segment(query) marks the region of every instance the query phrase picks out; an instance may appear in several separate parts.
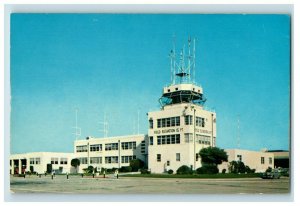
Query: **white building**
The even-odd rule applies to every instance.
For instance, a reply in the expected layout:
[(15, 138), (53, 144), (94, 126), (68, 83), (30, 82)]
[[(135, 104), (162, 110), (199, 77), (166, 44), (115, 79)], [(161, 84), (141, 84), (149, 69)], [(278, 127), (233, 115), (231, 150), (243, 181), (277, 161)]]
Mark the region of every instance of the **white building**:
[[(140, 159), (147, 164), (152, 173), (161, 173), (166, 172), (171, 169), (175, 172), (181, 165), (186, 165), (195, 170), (201, 166), (201, 160), (198, 154), (201, 149), (210, 146), (215, 147), (217, 134), (216, 113), (204, 108), (205, 99), (202, 87), (195, 83), (195, 47), (191, 53), (191, 41), (189, 38), (188, 45), (188, 55), (183, 49), (180, 54), (180, 63), (176, 62), (175, 48), (170, 54), (171, 64), (171, 84), (163, 88), (162, 97), (160, 98), (161, 108), (159, 111), (153, 111), (148, 113), (148, 118), (149, 124), (148, 135), (133, 135), (104, 138), (98, 138), (88, 137), (83, 140), (76, 140), (74, 143), (74, 153), (32, 153), (16, 155), (11, 155), (11, 173), (23, 172), (31, 168), (28, 166), (33, 166), (35, 171), (39, 173), (45, 172), (49, 163), (53, 165), (53, 169), (58, 169), (63, 172), (73, 172), (70, 163), (72, 158), (77, 158), (80, 160), (79, 173), (89, 166), (100, 168), (119, 168), (123, 166), (128, 166), (131, 159)], [(229, 156), (229, 162), (233, 160), (240, 160), (257, 172), (265, 171), (269, 166), (274, 168), (274, 155), (270, 153), (258, 152), (242, 150), (226, 150)], [(228, 163), (225, 163), (220, 166), (220, 172), (224, 167), (228, 172)], [(76, 118), (76, 135), (79, 135), (77, 124), (77, 115)]]
[(241, 161), (252, 169), (255, 169), (255, 172), (265, 172), (265, 170), (269, 167), (274, 168), (274, 155), (275, 154), (262, 151), (253, 151), (237, 149), (224, 149), (227, 153), (228, 157), (228, 162), (224, 162), (218, 167), (220, 172), (225, 168), (228, 173), (229, 169), (230, 162), (235, 161)]
[(33, 171), (38, 173), (39, 174), (44, 174), (47, 170), (47, 164), (52, 164), (52, 170), (56, 171), (56, 173), (63, 173), (70, 172), (71, 166), (71, 160), (74, 156), (74, 154), (72, 153), (64, 153), (44, 152), (34, 152), (30, 153), (16, 154), (10, 155), (10, 174), (23, 174), (28, 171)]
[(84, 140), (76, 140), (74, 143), (74, 151), (75, 157), (80, 160), (80, 165), (77, 172), (83, 172), (83, 169), (89, 166), (100, 168), (119, 168), (123, 166), (129, 166), (130, 160), (135, 159), (139, 159), (143, 161), (147, 164), (147, 160), (148, 150), (147, 146), (148, 144), (147, 139), (145, 135), (131, 135), (127, 136), (123, 136), (103, 138), (98, 138), (88, 137)]
[(195, 84), (193, 80), (195, 71), (195, 57), (190, 50), (190, 39), (189, 42), (189, 55), (187, 59), (188, 65), (184, 64), (185, 55), (181, 53), (179, 64), (175, 64), (175, 54), (171, 53), (171, 84), (163, 89), (163, 93), (160, 101), (162, 110), (148, 113), (149, 127), (148, 133), (149, 139), (149, 149), (148, 165), (152, 173), (160, 173), (165, 172), (171, 169), (175, 172), (181, 165), (186, 165), (194, 169), (201, 167), (201, 161), (197, 154), (202, 148), (216, 145), (216, 113), (208, 110), (204, 109), (203, 105), (206, 100), (203, 95), (203, 88)]

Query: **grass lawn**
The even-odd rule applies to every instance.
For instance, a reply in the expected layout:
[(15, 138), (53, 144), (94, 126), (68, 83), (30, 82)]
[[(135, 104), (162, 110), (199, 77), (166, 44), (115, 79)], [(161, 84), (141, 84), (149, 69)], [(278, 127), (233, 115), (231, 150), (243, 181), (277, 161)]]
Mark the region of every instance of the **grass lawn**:
[(261, 174), (260, 173), (246, 174), (236, 174), (228, 173), (224, 174), (221, 173), (217, 174), (196, 174), (186, 175), (168, 174), (131, 174), (123, 175), (121, 176), (128, 177), (139, 177), (156, 178), (256, 178), (261, 176)]

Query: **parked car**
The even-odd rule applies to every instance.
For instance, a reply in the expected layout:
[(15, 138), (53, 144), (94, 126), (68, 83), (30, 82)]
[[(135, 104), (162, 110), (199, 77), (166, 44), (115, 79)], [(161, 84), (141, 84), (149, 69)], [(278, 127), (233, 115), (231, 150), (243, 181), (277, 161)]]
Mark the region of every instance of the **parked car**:
[(281, 173), (277, 170), (279, 169), (273, 169), (273, 170), (266, 172), (263, 173), (261, 177), (261, 178), (266, 179), (279, 179), (281, 177)]

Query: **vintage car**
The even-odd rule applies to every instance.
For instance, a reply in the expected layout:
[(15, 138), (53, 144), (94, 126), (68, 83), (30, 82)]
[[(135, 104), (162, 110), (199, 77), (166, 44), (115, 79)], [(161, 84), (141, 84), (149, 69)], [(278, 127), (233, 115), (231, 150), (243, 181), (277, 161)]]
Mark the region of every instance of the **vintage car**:
[(262, 174), (261, 178), (266, 179), (279, 179), (281, 177), (281, 173), (277, 170), (279, 169), (273, 169), (273, 170), (265, 172)]

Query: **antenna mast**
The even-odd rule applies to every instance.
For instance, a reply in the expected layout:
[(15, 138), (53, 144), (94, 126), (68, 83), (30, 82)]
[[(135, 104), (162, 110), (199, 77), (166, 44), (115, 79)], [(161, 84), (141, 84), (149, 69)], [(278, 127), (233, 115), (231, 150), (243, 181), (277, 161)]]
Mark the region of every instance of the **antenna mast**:
[(78, 123), (77, 119), (79, 119), (77, 117), (78, 113), (77, 115), (78, 111), (78, 108), (75, 108), (75, 127), (71, 127), (75, 129), (75, 132), (71, 134), (74, 134), (75, 135), (75, 139), (78, 140), (78, 138), (81, 134), (81, 128), (78, 127)]
[(104, 117), (103, 121), (98, 122), (103, 125), (103, 129), (99, 129), (100, 132), (103, 132), (103, 136), (106, 137), (108, 137), (108, 133), (109, 125), (106, 117), (106, 113), (104, 113)]
[(138, 108), (138, 113), (137, 126), (137, 132), (139, 135), (139, 118), (140, 110)]
[(237, 123), (237, 146), (239, 150), (240, 148), (240, 118), (238, 114)]

